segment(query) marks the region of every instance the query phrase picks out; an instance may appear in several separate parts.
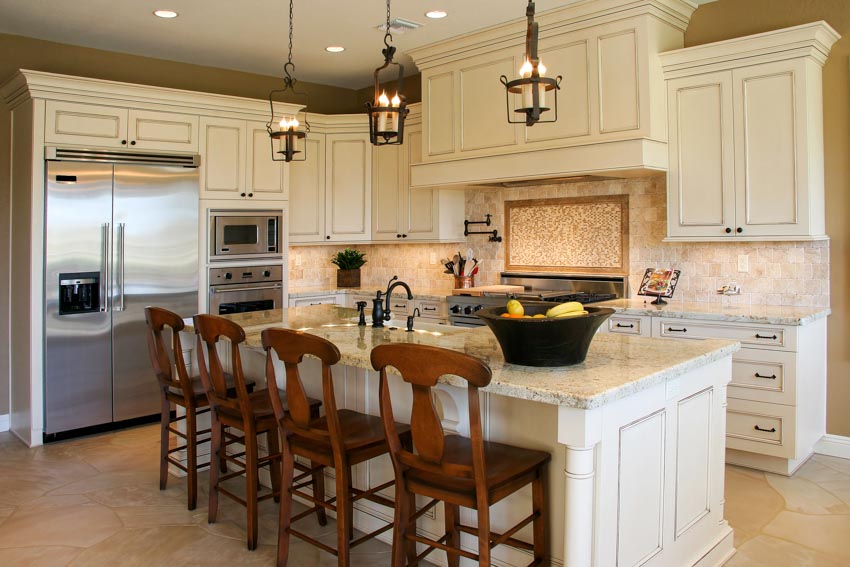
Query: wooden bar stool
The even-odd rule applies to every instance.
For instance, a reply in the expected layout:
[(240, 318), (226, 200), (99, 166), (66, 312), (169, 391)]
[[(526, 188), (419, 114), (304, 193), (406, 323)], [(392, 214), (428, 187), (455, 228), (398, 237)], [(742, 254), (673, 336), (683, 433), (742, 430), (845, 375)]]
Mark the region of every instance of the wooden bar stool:
[[(217, 515), (219, 493), (223, 494), (247, 507), (247, 545), (249, 550), (256, 549), (258, 530), (258, 502), (273, 497), (277, 502), (280, 494), (280, 458), (278, 428), (268, 389), (260, 389), (249, 394), (243, 372), (239, 347), (245, 340), (244, 330), (237, 324), (221, 317), (210, 315), (197, 315), (193, 318), (198, 340), (198, 361), (200, 372), (212, 410), (212, 436), (208, 522), (215, 523)], [(230, 357), (236, 395), (228, 393), (224, 373), (217, 346), (222, 336), (230, 342)], [(220, 425), (243, 431), (243, 436), (239, 440), (244, 446), (244, 452), (228, 455), (223, 449)], [(244, 499), (223, 487), (221, 483), (244, 473), (246, 478), (246, 494)], [(259, 497), (259, 468), (263, 466), (269, 466), (273, 491)], [(263, 457), (258, 456), (257, 437), (266, 433), (268, 445), (268, 455)], [(223, 474), (219, 471), (221, 459), (235, 465), (238, 470)], [(318, 416), (319, 400), (307, 400), (308, 410)]]
[[(491, 563), (491, 548), (503, 544), (533, 552), (534, 560), (529, 566), (549, 565), (545, 499), (546, 469), (550, 454), (483, 440), (478, 389), (487, 386), (491, 379), (491, 371), (485, 363), (466, 354), (429, 346), (401, 343), (379, 345), (371, 353), (372, 366), (380, 372), (380, 411), (396, 475), (396, 509), (392, 567), (417, 564), (435, 548), (447, 552), (449, 566), (457, 567), (462, 556), (488, 567)], [(470, 438), (444, 434), (433, 400), (431, 390), (442, 375), (455, 375), (467, 380)], [(395, 425), (386, 369), (389, 365), (397, 369), (413, 391), (411, 418), (414, 452), (404, 448)], [(530, 483), (532, 487), (532, 514), (502, 534), (491, 532), (489, 507)], [(411, 503), (413, 493), (444, 502), (446, 534), (437, 541), (417, 535), (415, 521), (418, 515)], [(460, 532), (478, 536), (478, 555), (460, 549)], [(461, 525), (459, 506), (477, 510), (478, 527)], [(530, 522), (533, 526), (533, 545), (517, 539), (512, 536)], [(416, 555), (416, 543), (426, 544), (427, 548), (422, 554)]]
[[(145, 307), (147, 329), (146, 334), (149, 356), (160, 387), (161, 404), (160, 490), (164, 490), (167, 484), (169, 463), (187, 473), (188, 509), (195, 510), (197, 502), (197, 471), (210, 465), (197, 465), (197, 445), (211, 441), (209, 437), (198, 439), (202, 435), (210, 434), (210, 428), (198, 431), (196, 423), (197, 416), (210, 411), (206, 391), (199, 376), (189, 377), (186, 367), (182, 359), (182, 346), (180, 334), (184, 327), (183, 319), (176, 313), (157, 307)], [(169, 449), (169, 434), (174, 434), (183, 439), (186, 443)], [(172, 454), (185, 449), (188, 456), (186, 466)], [(178, 417), (171, 410), (171, 403), (184, 408), (186, 416)], [(225, 383), (229, 391), (233, 389), (233, 377), (226, 374)], [(176, 428), (175, 424), (185, 419), (185, 433)], [(168, 329), (171, 333), (170, 348), (163, 335)], [(254, 382), (248, 380), (245, 385), (250, 393), (254, 387)], [(177, 377), (172, 373), (175, 368)]]
[[(380, 417), (337, 408), (331, 367), (341, 359), (336, 346), (323, 338), (297, 331), (275, 328), (262, 331), (262, 342), (267, 354), (266, 377), (275, 411), (283, 433), (282, 485), (284, 489), (281, 502), (278, 547), (278, 567), (286, 567), (288, 560), (291, 534), (338, 557), (338, 565), (347, 567), (350, 562), (350, 549), (392, 528), (394, 524), (390, 523), (366, 535), (353, 540), (353, 502), (364, 499), (389, 507), (395, 506), (393, 502), (377, 493), (392, 486), (395, 480), (363, 491), (352, 486), (351, 467), (388, 452)], [(336, 550), (293, 528), (292, 524), (317, 510), (331, 509), (337, 513), (337, 545)], [(325, 417), (317, 419), (308, 411), (307, 398), (298, 367), (306, 354), (318, 358), (322, 364), (322, 386)], [(325, 466), (335, 470), (336, 496), (326, 501), (323, 487), (315, 488), (312, 496), (301, 491), (310, 481), (303, 481), (308, 473), (294, 478), (294, 456), (308, 457), (322, 476)], [(286, 395), (289, 402), (289, 414), (275, 393), (277, 389), (272, 350), (284, 365)], [(313, 507), (293, 517), (291, 513), (293, 494), (314, 503)], [(398, 442), (409, 444), (409, 426), (394, 423)]]

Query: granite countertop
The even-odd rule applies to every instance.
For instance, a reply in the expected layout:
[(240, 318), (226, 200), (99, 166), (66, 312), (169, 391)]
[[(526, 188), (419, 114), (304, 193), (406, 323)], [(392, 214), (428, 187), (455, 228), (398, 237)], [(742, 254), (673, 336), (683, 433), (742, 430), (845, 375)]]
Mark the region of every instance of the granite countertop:
[[(326, 286), (313, 286), (293, 288), (289, 290), (289, 298), (308, 297), (323, 294), (350, 293), (356, 293), (367, 294), (374, 296), (379, 288), (372, 286), (363, 286), (352, 288), (341, 288), (331, 285)], [(414, 288), (412, 291), (415, 299), (439, 300), (445, 300), (446, 296), (451, 295), (451, 290), (437, 289), (418, 289)], [(397, 288), (393, 292), (393, 296), (405, 297), (406, 293), (403, 289)]]
[[(400, 328), (357, 327), (356, 310), (333, 305), (319, 305), (230, 315), (226, 317), (241, 325), (246, 330), (248, 348), (261, 348), (260, 333), (266, 328), (281, 327), (299, 330), (323, 337), (336, 345), (341, 353), (341, 364), (371, 370), (370, 353), (375, 346), (386, 343), (413, 343), (441, 347), (469, 354), (487, 362), (493, 373), (491, 384), (483, 390), (496, 394), (539, 402), (585, 409), (596, 408), (674, 378), (727, 356), (740, 349), (740, 343), (722, 340), (676, 341), (600, 333), (595, 336), (584, 363), (570, 367), (538, 368), (507, 364), (496, 339), (488, 327), (469, 328), (417, 323), (417, 330), (411, 334)], [(446, 375), (441, 382), (465, 387), (465, 380)]]
[(668, 299), (668, 305), (651, 305), (650, 302), (655, 298), (633, 298), (613, 300), (594, 304), (594, 306), (610, 307), (623, 314), (675, 318), (696, 318), (706, 320), (800, 326), (828, 316), (832, 311), (827, 307), (808, 307), (707, 303), (685, 302)]

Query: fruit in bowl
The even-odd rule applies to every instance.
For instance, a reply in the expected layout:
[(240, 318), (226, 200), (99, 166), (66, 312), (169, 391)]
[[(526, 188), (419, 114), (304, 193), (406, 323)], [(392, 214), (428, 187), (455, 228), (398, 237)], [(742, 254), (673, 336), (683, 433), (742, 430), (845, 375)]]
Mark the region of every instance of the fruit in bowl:
[(521, 303), (522, 315), (502, 316), (509, 313), (507, 306), (487, 308), (478, 311), (477, 315), (484, 321), (497, 338), (506, 361), (513, 364), (540, 367), (567, 366), (583, 362), (595, 333), (605, 320), (614, 313), (613, 308), (587, 307), (574, 302), (553, 306), (551, 302), (527, 301)]

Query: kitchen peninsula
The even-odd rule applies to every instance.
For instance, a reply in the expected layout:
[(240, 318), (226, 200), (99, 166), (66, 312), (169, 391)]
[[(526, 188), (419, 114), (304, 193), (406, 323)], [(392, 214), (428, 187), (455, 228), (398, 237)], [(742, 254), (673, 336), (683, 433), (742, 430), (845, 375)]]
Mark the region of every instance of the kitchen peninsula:
[[(372, 369), (369, 356), (373, 347), (388, 342), (409, 342), (442, 347), (471, 354), (489, 363), (494, 378), (485, 392), (482, 409), (485, 438), (551, 452), (553, 458), (547, 485), (551, 528), (550, 546), (555, 563), (573, 566), (636, 565), (654, 557), (653, 565), (720, 565), (733, 554), (732, 532), (723, 515), (726, 386), (731, 377), (732, 354), (740, 348), (738, 342), (711, 340), (681, 342), (607, 334), (596, 335), (583, 365), (558, 368), (533, 368), (506, 364), (493, 334), (486, 328), (471, 329), (419, 323), (413, 333), (391, 324), (383, 328), (357, 327), (356, 311), (331, 304), (228, 315), (246, 330), (248, 348), (242, 359), (248, 374), (262, 376), (264, 360), (260, 348), (260, 332), (267, 327), (286, 327), (321, 336), (337, 345), (343, 358), (334, 369), (338, 405), (373, 414), (378, 412), (378, 373)], [(437, 390), (437, 402), (445, 428), (468, 436), (464, 382), (448, 375)], [(502, 529), (528, 510), (531, 491), (518, 493), (494, 506), (491, 513), (494, 530)], [(355, 484), (374, 486), (392, 477), (391, 462), (385, 457), (360, 466), (353, 473)], [(355, 511), (355, 526), (366, 530), (375, 521), (391, 519), (391, 510), (363, 506)], [(302, 371), (309, 395), (321, 396), (320, 382), (311, 379), (320, 368), (316, 360), (305, 360)], [(503, 565), (526, 565), (530, 559), (520, 551), (497, 547), (494, 556)], [(443, 534), (441, 511), (421, 517), (418, 528), (431, 536)], [(410, 393), (398, 380), (390, 384), (397, 404), (410, 404)], [(463, 522), (475, 522), (469, 510), (462, 510)], [(397, 417), (408, 415), (409, 407), (397, 407)]]

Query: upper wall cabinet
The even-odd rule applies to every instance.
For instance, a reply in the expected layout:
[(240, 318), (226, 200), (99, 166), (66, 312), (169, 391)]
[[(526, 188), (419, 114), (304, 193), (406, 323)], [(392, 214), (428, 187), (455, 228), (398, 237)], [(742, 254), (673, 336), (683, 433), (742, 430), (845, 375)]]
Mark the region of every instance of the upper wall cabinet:
[(662, 55), (669, 100), (668, 240), (797, 240), (825, 238), (823, 168), (822, 66), (838, 35), (825, 21), (676, 51)]
[[(548, 69), (547, 76), (563, 76), (558, 98), (557, 121), (527, 126), (508, 123), (508, 116), (517, 121), (518, 94), (508, 101), (499, 77), (517, 78), (524, 56), (525, 20), (409, 51), (423, 75), (423, 163), (412, 167), (413, 186), (435, 186), (605, 174), (623, 177), (652, 174), (666, 170), (666, 92), (658, 53), (683, 46), (683, 34), (693, 10), (693, 4), (679, 0), (603, 0), (572, 5), (539, 15), (539, 54)], [(547, 92), (545, 101), (551, 105), (555, 93)], [(543, 115), (546, 120), (554, 116), (554, 109)]]
[(183, 114), (49, 100), (46, 104), (45, 142), (50, 143), (94, 146), (114, 148), (194, 152), (198, 152), (198, 116)]
[(287, 200), (288, 196), (285, 168), (282, 161), (272, 161), (269, 135), (264, 122), (249, 121), (203, 116), (200, 121), (201, 138), (200, 151), (202, 156), (201, 173), (201, 199), (212, 199)]

